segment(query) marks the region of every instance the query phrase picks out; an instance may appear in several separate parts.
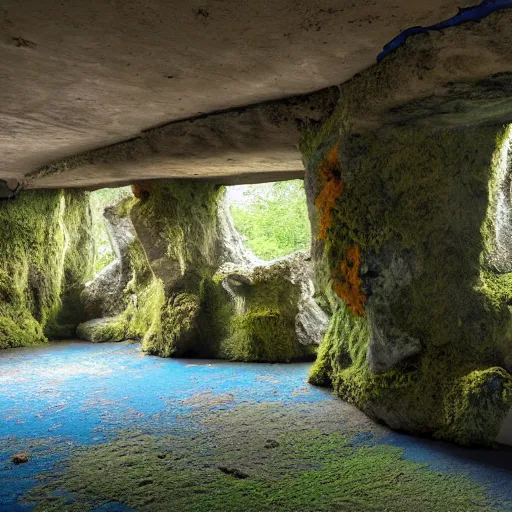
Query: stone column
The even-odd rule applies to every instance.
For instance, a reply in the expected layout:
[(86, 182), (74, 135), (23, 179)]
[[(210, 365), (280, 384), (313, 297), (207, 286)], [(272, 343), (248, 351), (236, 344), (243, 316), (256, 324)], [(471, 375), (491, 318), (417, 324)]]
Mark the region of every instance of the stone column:
[(353, 133), (339, 113), (313, 134), (305, 135), (303, 142), (308, 198), (313, 228), (318, 285), (329, 299), (334, 313), (310, 381), (332, 386), (341, 397), (356, 404), (371, 417), (385, 422), (391, 427), (466, 444), (489, 444), (495, 441), (502, 422), (512, 404), (512, 325), (511, 321), (512, 283), (508, 258), (512, 244), (510, 233), (510, 176), (509, 153), (511, 131), (502, 127), (485, 127), (440, 129), (424, 126), (390, 127)]

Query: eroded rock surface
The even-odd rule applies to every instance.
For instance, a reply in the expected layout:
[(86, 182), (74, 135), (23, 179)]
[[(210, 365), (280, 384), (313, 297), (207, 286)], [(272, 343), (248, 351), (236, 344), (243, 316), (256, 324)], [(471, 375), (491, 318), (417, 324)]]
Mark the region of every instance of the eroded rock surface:
[(390, 127), (362, 134), (353, 132), (352, 111), (341, 110), (316, 132), (304, 135), (308, 166), (307, 189), (313, 226), (318, 240), (314, 248), (317, 282), (334, 312), (311, 377), (313, 383), (333, 386), (340, 396), (356, 404), (369, 415), (395, 428), (468, 444), (492, 444), (512, 403), (512, 377), (510, 367), (512, 314), (509, 306), (512, 295), (511, 275), (497, 265), (508, 230), (499, 197), (508, 179), (510, 130), (499, 127), (430, 128), (428, 124)]
[(135, 231), (130, 218), (121, 211), (117, 211), (116, 205), (106, 207), (103, 213), (111, 246), (115, 256), (115, 260), (107, 266), (91, 281), (86, 284), (82, 295), (88, 315), (93, 318), (118, 315), (123, 312), (126, 306), (124, 292), (126, 286), (132, 276), (130, 260), (130, 249), (136, 237)]
[(327, 324), (327, 316), (315, 302), (310, 261), (306, 254), (300, 253), (268, 263), (262, 262), (243, 246), (241, 237), (235, 229), (221, 187), (208, 183), (171, 181), (139, 183), (134, 186), (140, 199), (125, 199), (106, 211), (113, 241), (116, 245), (117, 260), (98, 275), (84, 293), (90, 305), (99, 304), (100, 316), (118, 316), (82, 324), (78, 334), (85, 339), (106, 340), (110, 330), (115, 340), (132, 338), (142, 339), (144, 352), (166, 357), (194, 356), (227, 358), (248, 361), (289, 361), (310, 358), (321, 340)]

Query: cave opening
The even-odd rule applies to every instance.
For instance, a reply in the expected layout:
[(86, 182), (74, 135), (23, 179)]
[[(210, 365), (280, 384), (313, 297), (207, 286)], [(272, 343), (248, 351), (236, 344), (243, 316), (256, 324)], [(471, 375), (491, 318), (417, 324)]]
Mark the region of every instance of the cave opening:
[(241, 234), (245, 246), (261, 259), (267, 261), (286, 256), (297, 251), (309, 251), (311, 244), (311, 231), (303, 180), (293, 180), (288, 181), (264, 183), (253, 185), (240, 185), (227, 187), (226, 194), (230, 212), (236, 229)]

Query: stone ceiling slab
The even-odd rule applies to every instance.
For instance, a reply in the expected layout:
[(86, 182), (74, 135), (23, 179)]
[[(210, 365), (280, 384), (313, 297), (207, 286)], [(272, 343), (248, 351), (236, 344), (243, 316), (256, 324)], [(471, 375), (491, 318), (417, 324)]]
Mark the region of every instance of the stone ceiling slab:
[[(19, 178), (52, 161), (135, 137), (143, 130), (159, 125), (212, 112), (313, 91), (343, 82), (372, 64), (384, 44), (410, 26), (431, 24), (454, 15), (459, 7), (470, 6), (472, 2), (448, 0), (388, 0), (355, 2), (346, 0), (254, 0), (250, 2), (235, 0), (150, 0), (98, 1), (5, 0), (0, 8), (0, 176)], [(296, 171), (297, 157), (296, 153), (290, 162), (276, 167), (275, 171)], [(196, 172), (206, 174), (214, 171), (195, 162)], [(265, 170), (256, 162), (247, 172)]]

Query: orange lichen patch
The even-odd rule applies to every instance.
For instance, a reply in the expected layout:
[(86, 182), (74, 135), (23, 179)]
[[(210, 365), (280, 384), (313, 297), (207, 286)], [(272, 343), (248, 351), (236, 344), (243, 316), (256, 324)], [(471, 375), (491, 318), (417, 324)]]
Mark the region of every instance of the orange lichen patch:
[(344, 187), (343, 182), (339, 176), (337, 156), (339, 144), (337, 143), (329, 153), (326, 160), (318, 167), (322, 182), (321, 188), (315, 202), (315, 206), (320, 213), (319, 224), (319, 238), (325, 240), (327, 236), (328, 229), (332, 226), (333, 220), (333, 211), (337, 198), (342, 194)]
[(151, 184), (150, 184), (146, 182), (136, 182), (131, 185), (131, 188), (133, 196), (138, 199), (146, 199), (148, 198), (152, 188)]
[(359, 272), (361, 261), (360, 247), (355, 244), (347, 250), (346, 260), (341, 262), (340, 269), (342, 280), (338, 280), (334, 283), (333, 288), (334, 292), (346, 303), (353, 314), (357, 316), (364, 316), (365, 312), (365, 306), (366, 298), (361, 289), (362, 281), (359, 276)]

